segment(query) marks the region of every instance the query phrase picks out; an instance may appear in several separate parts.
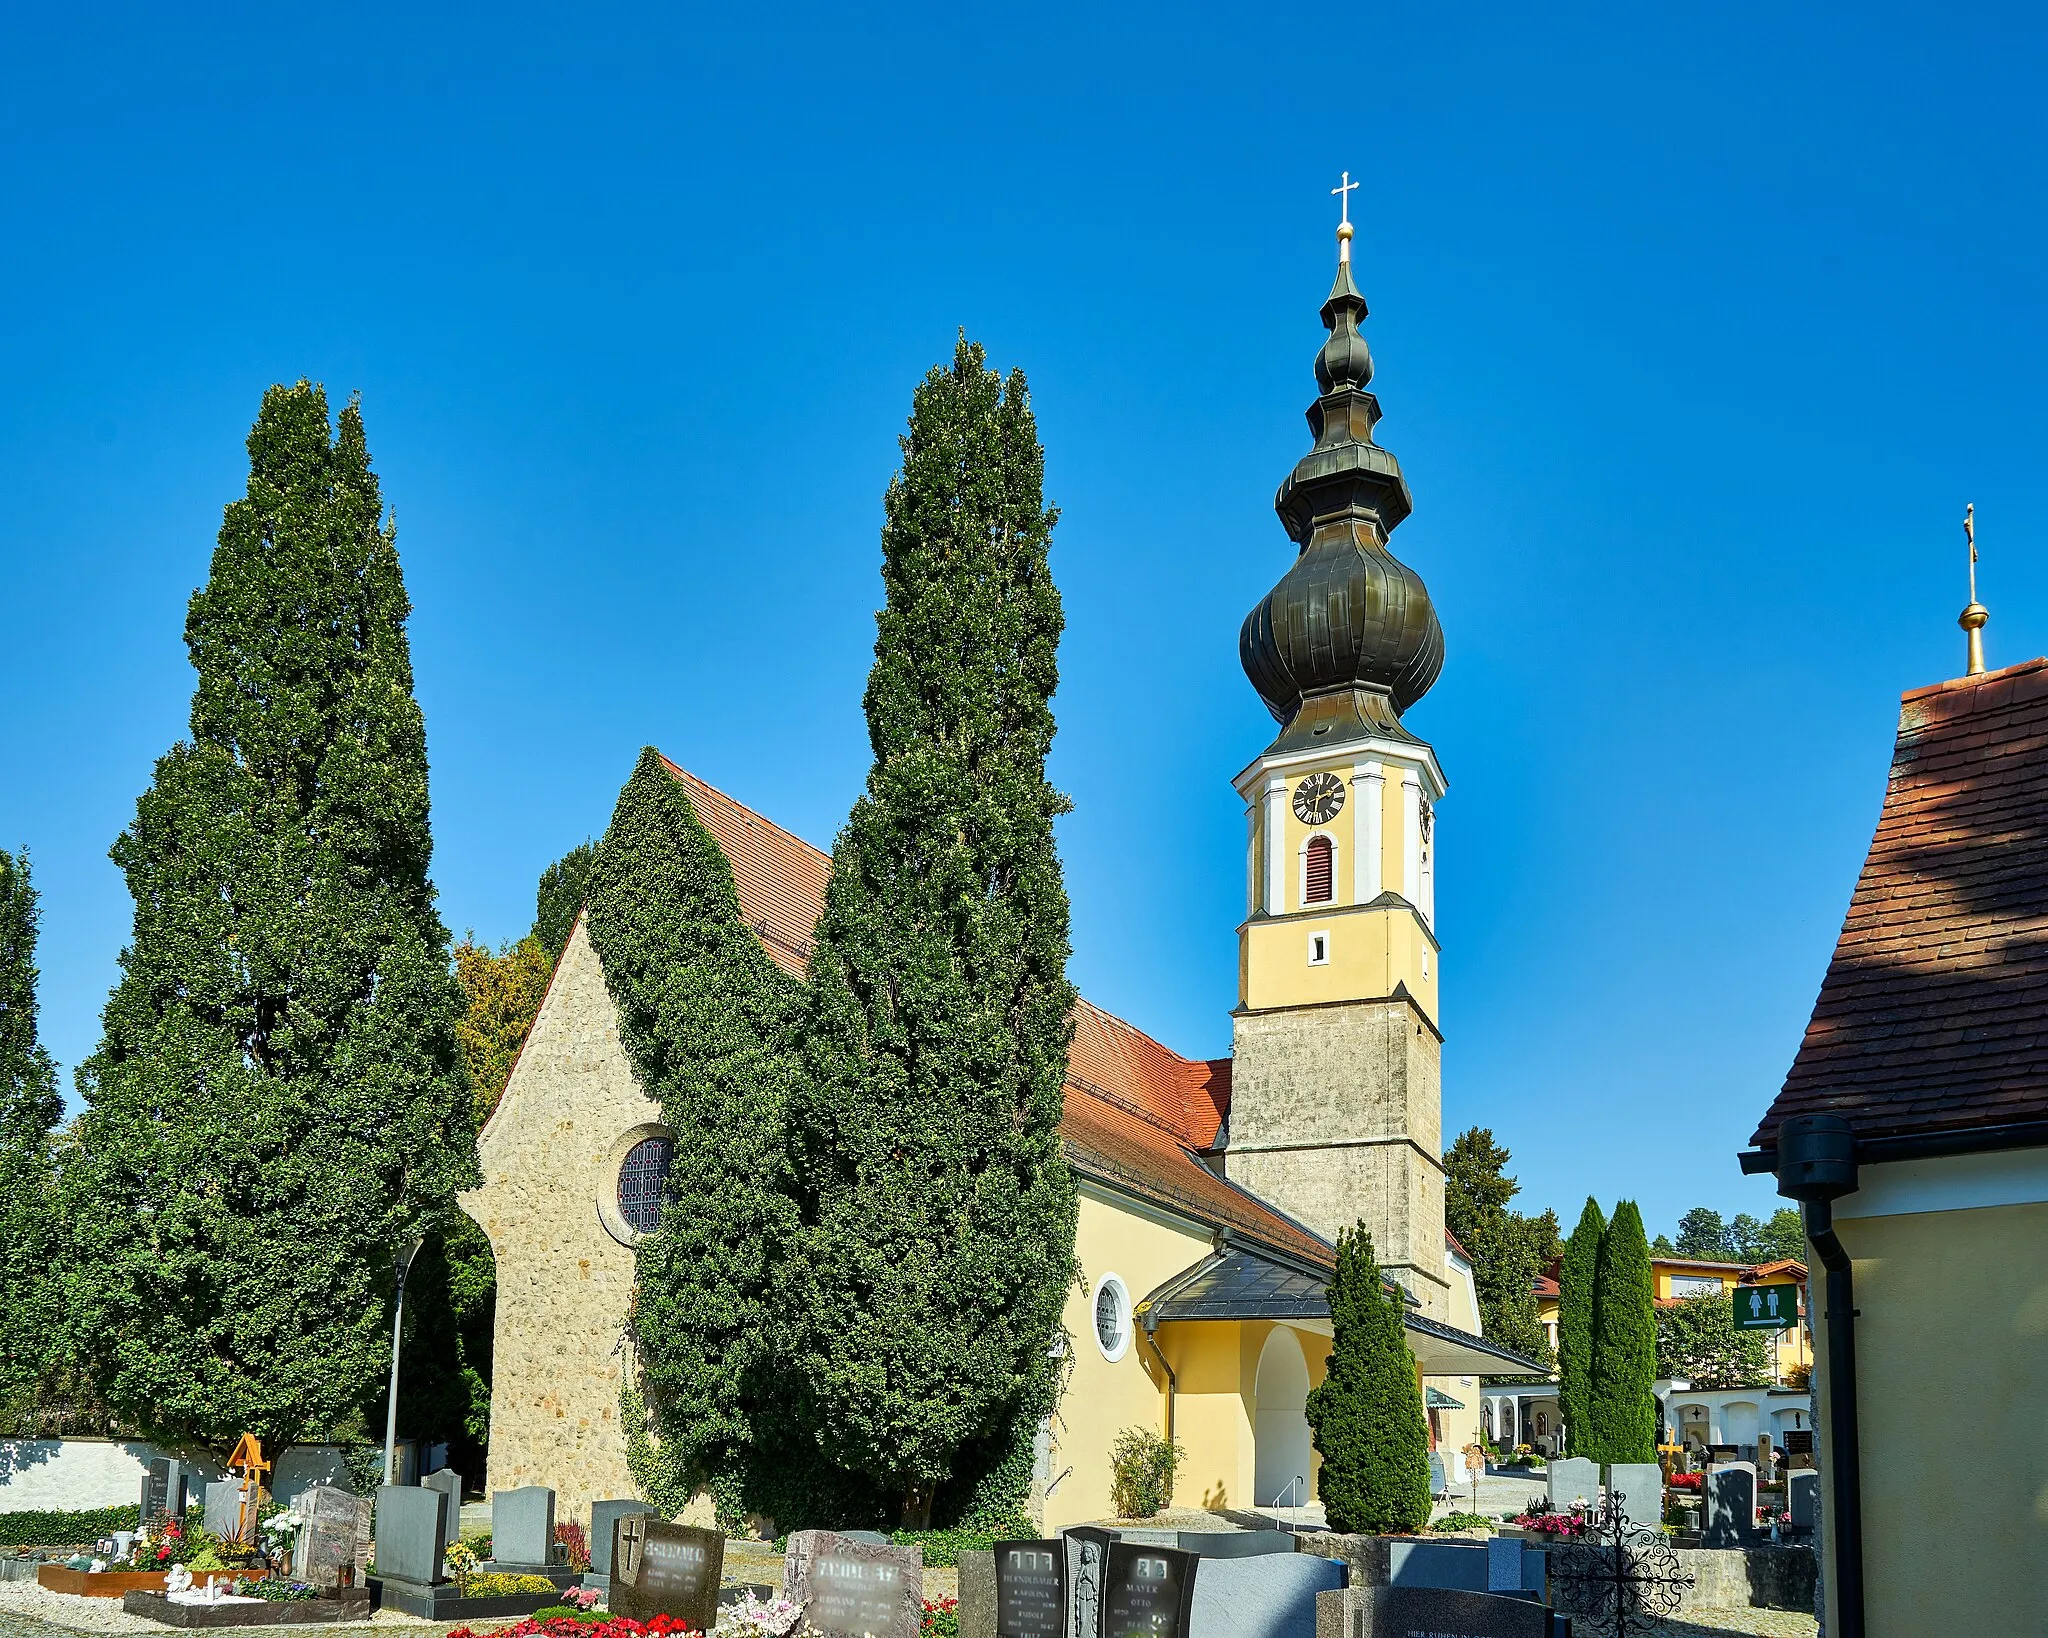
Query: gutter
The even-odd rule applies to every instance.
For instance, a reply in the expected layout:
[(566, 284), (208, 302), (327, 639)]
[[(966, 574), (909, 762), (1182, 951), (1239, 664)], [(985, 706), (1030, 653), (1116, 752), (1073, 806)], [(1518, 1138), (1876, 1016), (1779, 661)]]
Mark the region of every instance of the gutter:
[[(2048, 1147), (2048, 1119), (1919, 1133), (1859, 1138), (1854, 1143), (1854, 1162), (1860, 1166), (2034, 1147)], [(1760, 1147), (1737, 1154), (1741, 1171), (1746, 1175), (1757, 1175), (1779, 1171), (1779, 1147)], [(1788, 1127), (1792, 1121), (1816, 1117), (1791, 1117), (1783, 1124)]]
[[(1802, 1203), (1804, 1229), (1825, 1270), (1828, 1345), (1827, 1376), (1829, 1420), (1826, 1459), (1830, 1479), (1830, 1507), (1823, 1526), (1834, 1533), (1836, 1575), (1829, 1602), (1830, 1628), (1840, 1638), (1864, 1638), (1864, 1590), (1852, 1260), (1832, 1226), (1832, 1201), (1858, 1189), (1858, 1160), (1863, 1151), (1849, 1122), (1836, 1114), (1790, 1116), (1780, 1125), (1774, 1157), (1779, 1194)], [(1743, 1155), (1744, 1171), (1751, 1172), (1750, 1157)]]

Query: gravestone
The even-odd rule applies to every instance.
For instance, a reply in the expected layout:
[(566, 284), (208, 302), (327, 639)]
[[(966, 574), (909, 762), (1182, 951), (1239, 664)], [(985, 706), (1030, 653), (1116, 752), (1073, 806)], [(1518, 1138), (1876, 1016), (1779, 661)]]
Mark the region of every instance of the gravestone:
[(1791, 1516), (1791, 1526), (1797, 1531), (1811, 1531), (1816, 1522), (1819, 1493), (1819, 1476), (1816, 1470), (1804, 1469), (1789, 1473), (1787, 1480), (1787, 1509)]
[(875, 1545), (888, 1545), (892, 1544), (889, 1536), (885, 1533), (863, 1529), (853, 1529), (830, 1532), (845, 1540)]
[(210, 1534), (226, 1539), (234, 1539), (239, 1529), (244, 1489), (240, 1481), (230, 1479), (208, 1483), (205, 1488), (204, 1513), (204, 1528)]
[(1663, 1476), (1661, 1468), (1655, 1463), (1626, 1464), (1616, 1463), (1607, 1468), (1607, 1490), (1611, 1502), (1621, 1509), (1631, 1524), (1654, 1527), (1663, 1523)]
[(803, 1630), (830, 1638), (919, 1638), (923, 1615), (923, 1554), (920, 1548), (853, 1540), (831, 1531), (807, 1530), (789, 1536), (782, 1595), (804, 1606)]
[(296, 1579), (321, 1592), (358, 1584), (362, 1560), (367, 1553), (371, 1503), (333, 1485), (321, 1485), (304, 1492), (293, 1507), (306, 1519), (294, 1542), (292, 1572)]
[(1344, 1562), (1303, 1552), (1200, 1560), (1189, 1613), (1189, 1638), (1315, 1638), (1316, 1599), (1322, 1593), (1345, 1585)]
[(1523, 1565), (1524, 1543), (1520, 1538), (1490, 1536), (1487, 1541), (1487, 1593), (1514, 1593), (1523, 1590)]
[(443, 1469), (429, 1474), (420, 1481), (421, 1486), (441, 1491), (446, 1497), (444, 1549), (460, 1539), (460, 1514), (462, 1503), (462, 1481), (460, 1475), (451, 1470)]
[(1562, 1511), (1570, 1508), (1575, 1501), (1583, 1500), (1589, 1504), (1596, 1501), (1600, 1482), (1600, 1471), (1597, 1463), (1583, 1458), (1564, 1458), (1549, 1464), (1547, 1472), (1548, 1497), (1553, 1508)]
[(1710, 1470), (1705, 1477), (1705, 1524), (1701, 1544), (1709, 1549), (1747, 1546), (1754, 1532), (1756, 1484), (1755, 1469), (1748, 1463), (1724, 1463)]
[(616, 1523), (627, 1517), (653, 1514), (656, 1510), (646, 1502), (628, 1499), (607, 1499), (594, 1502), (592, 1506), (592, 1521), (589, 1542), (592, 1576), (607, 1580), (613, 1573)]
[(378, 1487), (375, 1499), (375, 1555), (379, 1577), (429, 1588), (444, 1581), (445, 1493), (417, 1486), (387, 1485)]
[[(993, 1549), (994, 1596), (995, 1638), (1064, 1638), (1068, 1605), (1067, 1546), (1063, 1539), (997, 1542)], [(963, 1564), (961, 1587), (963, 1610), (966, 1602), (966, 1572)]]
[(509, 1573), (538, 1573), (554, 1566), (555, 1491), (545, 1486), (529, 1486), (494, 1492), (492, 1499), (492, 1565)]
[(1450, 1485), (1447, 1471), (1441, 1454), (1435, 1451), (1430, 1451), (1427, 1458), (1431, 1496), (1435, 1498), (1447, 1495)]
[(1432, 1638), (1559, 1638), (1571, 1629), (1566, 1619), (1534, 1600), (1452, 1589), (1413, 1587), (1351, 1587), (1321, 1594), (1317, 1599), (1316, 1638), (1412, 1638), (1419, 1634)]
[(1176, 1544), (1180, 1550), (1202, 1558), (1237, 1558), (1296, 1553), (1297, 1547), (1296, 1536), (1291, 1532), (1280, 1530), (1247, 1530), (1243, 1531), (1182, 1531), (1176, 1533)]
[(1175, 1549), (1118, 1541), (1110, 1544), (1105, 1555), (1100, 1594), (1100, 1638), (1189, 1638), (1198, 1558)]
[(1069, 1638), (1094, 1638), (1100, 1624), (1100, 1591), (1105, 1558), (1109, 1545), (1120, 1539), (1120, 1533), (1092, 1526), (1076, 1526), (1062, 1532), (1069, 1544), (1068, 1579), (1072, 1602)]
[(667, 1523), (648, 1510), (615, 1518), (617, 1551), (613, 1559), (607, 1608), (614, 1614), (643, 1622), (665, 1614), (699, 1632), (708, 1632), (716, 1620), (723, 1567), (724, 1537), (719, 1531)]
[(159, 1458), (150, 1462), (141, 1484), (139, 1518), (144, 1527), (163, 1515), (182, 1522), (189, 1501), (189, 1481), (183, 1463), (174, 1459)]
[(1815, 1435), (1812, 1429), (1788, 1430), (1783, 1434), (1782, 1447), (1787, 1462), (1793, 1469), (1814, 1467)]

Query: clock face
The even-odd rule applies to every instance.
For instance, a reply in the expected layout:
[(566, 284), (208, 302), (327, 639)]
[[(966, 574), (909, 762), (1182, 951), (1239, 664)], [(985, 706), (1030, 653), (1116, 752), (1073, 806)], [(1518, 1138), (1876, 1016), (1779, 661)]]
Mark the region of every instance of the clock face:
[(1305, 824), (1317, 825), (1326, 824), (1336, 816), (1343, 806), (1345, 795), (1342, 782), (1335, 774), (1325, 771), (1309, 775), (1296, 787), (1293, 797), (1293, 809), (1298, 819)]

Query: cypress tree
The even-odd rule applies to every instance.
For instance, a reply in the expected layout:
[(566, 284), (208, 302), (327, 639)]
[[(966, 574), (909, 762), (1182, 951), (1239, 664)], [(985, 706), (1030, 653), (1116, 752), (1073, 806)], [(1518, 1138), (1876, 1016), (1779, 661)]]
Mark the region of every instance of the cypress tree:
[(1328, 1299), (1333, 1325), (1333, 1347), (1324, 1381), (1307, 1395), (1306, 1414), (1323, 1463), (1317, 1484), (1331, 1530), (1350, 1533), (1413, 1532), (1427, 1522), (1431, 1504), (1427, 1425), (1417, 1364), (1405, 1341), (1401, 1295), (1383, 1282), (1368, 1230), (1361, 1224), (1340, 1233)]
[(1578, 1224), (1566, 1243), (1561, 1261), (1558, 1330), (1559, 1408), (1565, 1427), (1567, 1453), (1572, 1456), (1601, 1459), (1591, 1410), (1595, 1328), (1597, 1259), (1607, 1222), (1597, 1202), (1589, 1196)]
[(455, 1191), (477, 1180), (469, 1096), (454, 1037), (463, 1006), (431, 883), (427, 752), (405, 632), (409, 603), (356, 402), (331, 426), (324, 391), (305, 382), (267, 390), (250, 436), (247, 495), (227, 507), (207, 584), (190, 599), (185, 636), (197, 677), (187, 738), (166, 752), (112, 856), (126, 875), (136, 912), (99, 1047), (78, 1075), (85, 1103), (62, 1183), (84, 1266), (75, 1284), (99, 1387), (118, 1421), (140, 1433), (221, 1446), (245, 1429), (280, 1443), (355, 1434), (386, 1379), (394, 1251), (419, 1228), (450, 1219)]
[(62, 1113), (54, 1063), (38, 1039), (37, 972), (34, 962), (40, 912), (25, 850), (17, 856), (0, 849), (0, 1289), (7, 1292), (7, 1319), (0, 1327), (0, 1434), (22, 1429), (54, 1363), (62, 1323), (61, 1284), (52, 1271), (58, 1244), (53, 1209), (51, 1135)]
[(1655, 1394), (1657, 1332), (1648, 1245), (1639, 1211), (1634, 1202), (1622, 1201), (1600, 1240), (1597, 1260), (1590, 1418), (1598, 1446), (1596, 1459), (1610, 1464), (1655, 1462), (1658, 1410)]
[(1054, 1403), (1061, 1308), (1073, 1275), (1076, 1192), (1057, 1137), (1075, 993), (1067, 980), (1068, 908), (1052, 828), (1067, 803), (1045, 778), (1062, 611), (1046, 555), (1056, 514), (1042, 502), (1043, 458), (1022, 374), (1002, 380), (963, 335), (950, 368), (934, 368), (918, 386), (883, 529), (883, 607), (865, 705), (874, 760), (866, 788), (839, 837), (813, 957), (807, 1081), (793, 1148), (808, 1233), (797, 1310), (811, 1321), (799, 1357), (808, 1417), (829, 1460), (901, 1498), (903, 1522), (1015, 1508), (1023, 1500), (1030, 1437)]
[(618, 1012), (620, 1033), (643, 1089), (658, 1102), (674, 1143), (660, 1228), (639, 1247), (632, 1326), (641, 1372), (625, 1410), (631, 1433), (651, 1427), (659, 1442), (640, 1439), (639, 1479), (657, 1499), (678, 1507), (699, 1484), (711, 1483), (728, 1518), (741, 1510), (768, 1413), (780, 1400), (772, 1375), (782, 1329), (770, 1281), (796, 1227), (783, 1142), (800, 986), (770, 959), (743, 919), (729, 862), (698, 818), (682, 785), (652, 748), (643, 751), (590, 864), (587, 925)]

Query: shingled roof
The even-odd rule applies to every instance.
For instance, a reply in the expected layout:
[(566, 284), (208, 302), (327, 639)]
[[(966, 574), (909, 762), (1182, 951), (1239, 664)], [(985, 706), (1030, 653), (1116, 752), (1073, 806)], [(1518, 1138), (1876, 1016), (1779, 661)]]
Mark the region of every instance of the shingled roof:
[[(1230, 1060), (1187, 1060), (1119, 1018), (1081, 1000), (1075, 1010), (1061, 1133), (1069, 1162), (1084, 1176), (1327, 1267), (1335, 1262), (1331, 1246), (1291, 1218), (1213, 1172), (1196, 1157), (1216, 1145), (1230, 1102)], [(805, 972), (830, 870), (830, 857), (664, 758), (665, 767), (681, 782), (696, 812), (731, 864), (743, 914), (771, 958), (793, 975)]]
[(1762, 1148), (1775, 1148), (1777, 1125), (1789, 1115), (1826, 1112), (1849, 1118), (1860, 1141), (1981, 1134), (2048, 1120), (2048, 658), (1904, 694), (1894, 757), (1878, 825), (1808, 1027), (1785, 1084), (1751, 1141)]

